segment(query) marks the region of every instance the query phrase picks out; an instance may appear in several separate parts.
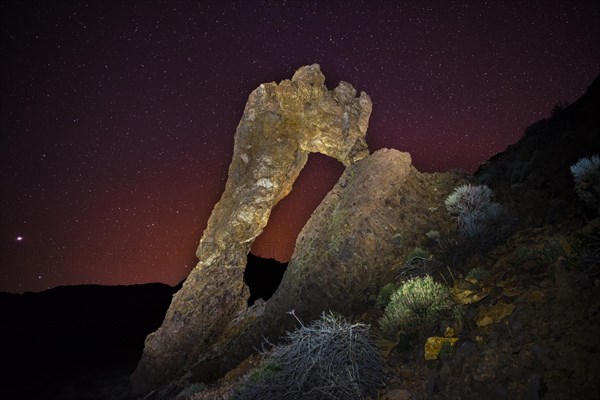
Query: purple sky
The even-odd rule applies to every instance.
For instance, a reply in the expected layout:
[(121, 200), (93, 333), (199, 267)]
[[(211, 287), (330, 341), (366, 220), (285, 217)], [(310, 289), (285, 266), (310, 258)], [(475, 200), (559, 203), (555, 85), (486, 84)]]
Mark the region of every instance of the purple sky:
[[(343, 79), (371, 96), (374, 104), (367, 140), (372, 150), (389, 147), (411, 152), (415, 166), (422, 171), (443, 171), (454, 168), (472, 171), (483, 161), (518, 140), (526, 126), (547, 115), (555, 103), (576, 100), (600, 72), (600, 3), (596, 1), (416, 1), (412, 2), (248, 1), (232, 2), (133, 2), (113, 1), (1, 2), (1, 167), (0, 291), (38, 291), (58, 285), (87, 283), (124, 284), (158, 281), (174, 284), (184, 278), (195, 263), (194, 251), (215, 202), (222, 193), (233, 146), (233, 136), (249, 93), (261, 83), (290, 78), (299, 66), (319, 62), (331, 88)], [(343, 171), (341, 164), (313, 154), (290, 195), (276, 208), (267, 228), (252, 250), (265, 257), (289, 258), (296, 237), (307, 218)]]

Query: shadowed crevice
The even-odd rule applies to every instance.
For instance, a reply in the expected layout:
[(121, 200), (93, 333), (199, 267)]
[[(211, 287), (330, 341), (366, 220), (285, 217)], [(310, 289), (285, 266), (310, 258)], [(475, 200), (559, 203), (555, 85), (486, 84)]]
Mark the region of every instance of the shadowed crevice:
[(250, 296), (248, 300), (248, 306), (252, 306), (257, 299), (261, 298), (265, 301), (271, 298), (274, 293), (277, 289), (283, 277), (283, 275), (287, 267), (287, 263), (280, 263), (273, 259), (267, 259), (256, 256), (250, 253), (248, 256), (248, 260), (244, 275), (244, 281), (250, 290)]

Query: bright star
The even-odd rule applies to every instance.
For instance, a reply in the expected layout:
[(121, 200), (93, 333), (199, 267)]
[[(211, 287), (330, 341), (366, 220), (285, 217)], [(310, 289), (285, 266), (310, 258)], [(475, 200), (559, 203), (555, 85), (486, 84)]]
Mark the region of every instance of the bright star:
[(18, 241), (22, 241), (23, 239), (23, 237), (21, 236), (17, 236), (16, 239)]

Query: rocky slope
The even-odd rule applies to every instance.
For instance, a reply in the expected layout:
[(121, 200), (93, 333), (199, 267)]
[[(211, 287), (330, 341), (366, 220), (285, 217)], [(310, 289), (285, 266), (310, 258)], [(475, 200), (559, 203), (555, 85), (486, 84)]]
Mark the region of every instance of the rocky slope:
[(397, 275), (404, 256), (427, 239), (425, 234), (446, 224), (445, 212), (438, 206), (462, 179), (458, 174), (421, 174), (412, 166), (410, 155), (396, 150), (382, 149), (347, 168), (338, 182), (313, 213), (298, 237), (293, 255), (278, 289), (269, 301), (255, 304), (245, 316), (233, 320), (213, 346), (190, 368), (193, 378), (206, 382), (223, 374), (258, 349), (266, 336), (274, 342), (289, 329), (293, 329), (295, 320), (287, 314), (292, 309), (302, 320), (311, 321), (319, 317), (324, 311), (333, 310), (347, 315), (365, 311), (382, 286)]
[[(228, 321), (212, 343), (187, 368), (188, 374), (154, 394), (152, 398), (226, 399), (255, 372), (260, 360), (252, 346), (259, 347), (263, 334), (276, 343), (284, 329), (294, 329), (298, 324), (286, 313), (293, 308), (306, 324), (329, 308), (352, 319), (372, 324), (386, 363), (389, 385), (379, 393), (379, 399), (600, 399), (600, 221), (596, 210), (587, 209), (575, 196), (568, 167), (580, 157), (600, 152), (600, 104), (598, 79), (580, 100), (529, 128), (523, 139), (486, 163), (473, 177), (445, 174), (421, 174), (410, 165), (410, 155), (393, 150), (380, 150), (350, 166), (308, 221), (296, 242), (296, 248), (278, 291), (266, 303), (261, 301)], [(452, 288), (453, 299), (463, 312), (440, 321), (435, 327), (412, 335), (386, 336), (377, 330), (382, 313), (375, 301), (378, 292), (386, 282), (399, 282), (427, 273)], [(499, 236), (491, 230), (483, 231), (491, 238), (470, 242), (460, 236), (445, 210), (444, 201), (454, 187), (468, 180), (489, 185), (508, 212)], [(427, 338), (449, 336), (456, 343), (439, 354), (424, 356)]]
[(561, 221), (565, 213), (571, 216), (588, 212), (581, 207), (573, 188), (573, 181), (568, 167), (582, 157), (600, 153), (600, 115), (598, 111), (600, 103), (600, 78), (597, 78), (582, 97), (569, 106), (556, 106), (550, 118), (538, 121), (526, 129), (524, 137), (505, 151), (496, 155), (481, 166), (474, 176), (477, 183), (484, 183), (492, 187), (501, 202), (510, 206), (520, 219), (521, 226), (538, 226), (548, 223), (556, 223)]

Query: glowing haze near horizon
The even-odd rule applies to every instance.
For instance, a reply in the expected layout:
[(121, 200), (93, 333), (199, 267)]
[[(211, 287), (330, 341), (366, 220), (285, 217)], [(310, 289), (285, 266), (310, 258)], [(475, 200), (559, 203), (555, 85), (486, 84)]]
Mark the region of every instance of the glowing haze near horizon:
[[(64, 284), (128, 284), (158, 281), (174, 284), (183, 279), (195, 264), (194, 251), (214, 205), (223, 190), (233, 146), (234, 133), (249, 93), (261, 83), (290, 78), (299, 66), (319, 62), (331, 88), (343, 79), (371, 96), (374, 104), (367, 140), (372, 151), (384, 147), (411, 152), (415, 166), (422, 171), (443, 171), (455, 168), (474, 171), (480, 163), (518, 140), (526, 126), (547, 115), (556, 102), (576, 100), (599, 73), (600, 54), (599, 5), (596, 1), (484, 2), (417, 1), (411, 2), (258, 1), (220, 2), (10, 2), (0, 4), (1, 21), (1, 195), (0, 291), (37, 291)], [(287, 261), (301, 227), (344, 169), (336, 161), (313, 154), (291, 193), (274, 211), (268, 226), (252, 248), (255, 254)]]

